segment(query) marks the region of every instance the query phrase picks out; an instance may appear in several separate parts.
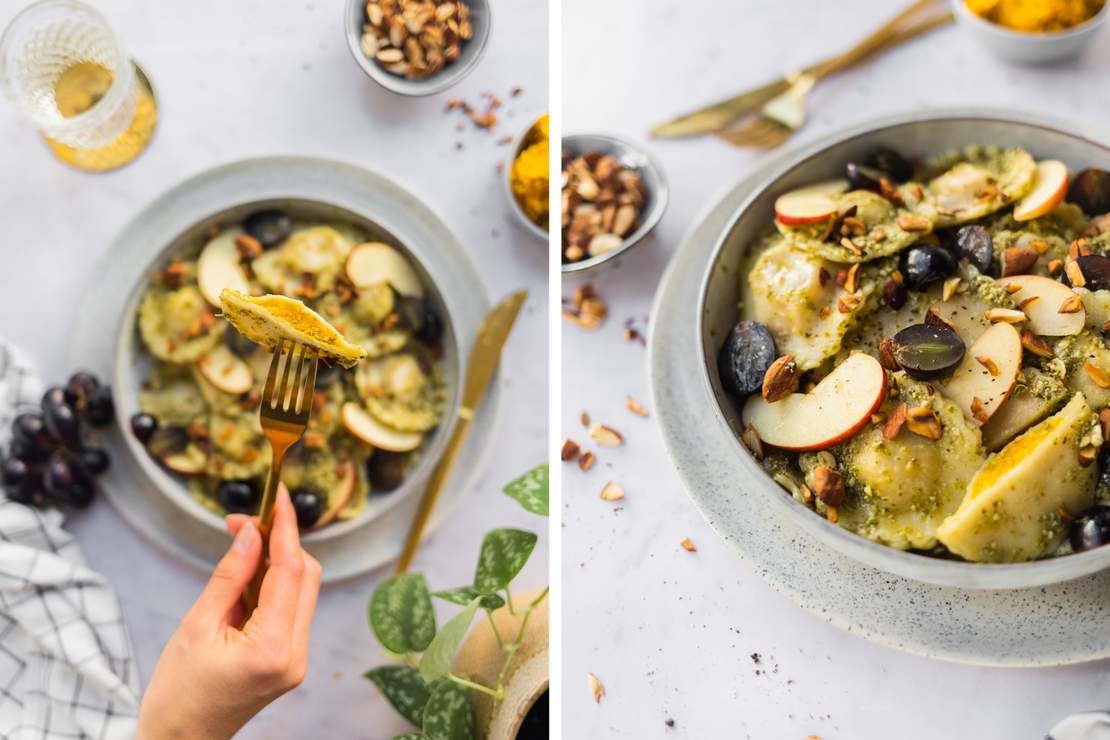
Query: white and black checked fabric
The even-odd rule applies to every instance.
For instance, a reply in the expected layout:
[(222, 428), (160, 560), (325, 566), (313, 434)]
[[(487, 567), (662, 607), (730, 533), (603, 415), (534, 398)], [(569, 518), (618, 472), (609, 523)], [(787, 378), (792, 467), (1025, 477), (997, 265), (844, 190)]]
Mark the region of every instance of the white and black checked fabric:
[[(40, 510), (8, 500), (0, 490), (0, 738), (15, 740), (76, 738), (106, 740), (133, 738), (140, 699), (139, 681), (130, 641), (115, 593), (102, 576), (89, 569), (75, 540), (61, 528), (61, 511)], [(43, 391), (42, 383), (16, 349), (0, 338), (0, 448), (7, 449), (12, 419), (19, 411), (37, 408)]]

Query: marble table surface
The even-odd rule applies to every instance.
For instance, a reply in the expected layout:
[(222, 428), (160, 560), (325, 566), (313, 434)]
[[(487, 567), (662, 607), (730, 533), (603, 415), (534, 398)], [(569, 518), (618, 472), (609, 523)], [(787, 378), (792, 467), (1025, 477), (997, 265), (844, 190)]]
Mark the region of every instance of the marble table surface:
[[(586, 474), (566, 465), (563, 499), (564, 641), (564, 736), (570, 738), (807, 738), (839, 739), (1038, 738), (1067, 713), (1107, 705), (1110, 665), (1098, 663), (1058, 669), (1012, 670), (957, 665), (902, 654), (826, 625), (773, 591), (707, 527), (672, 470), (653, 420), (637, 418), (624, 408), (629, 394), (645, 405), (649, 397), (645, 347), (621, 339), (626, 319), (643, 328), (661, 272), (700, 212), (762, 159), (759, 153), (734, 149), (716, 140), (648, 141), (648, 126), (839, 50), (893, 11), (890, 3), (874, 0), (823, 3), (785, 0), (693, 4), (669, 0), (637, 4), (563, 0), (564, 130), (568, 133), (609, 131), (640, 141), (662, 161), (671, 187), (671, 203), (652, 243), (594, 282), (609, 305), (610, 319), (590, 334), (568, 324), (563, 331), (563, 424), (566, 435), (585, 443), (579, 412), (616, 427), (627, 439), (623, 448), (599, 451), (599, 464)], [(819, 86), (811, 99), (811, 120), (798, 139), (886, 113), (939, 106), (976, 103), (1036, 109), (1071, 116), (1082, 131), (1084, 120), (1106, 120), (1110, 101), (1100, 94), (1110, 60), (1110, 34), (1078, 62), (1054, 68), (1024, 69), (999, 63), (962, 31), (951, 27)], [(609, 479), (623, 484), (628, 496), (616, 506), (597, 496)], [(596, 705), (587, 680), (588, 672), (602, 680), (607, 694)], [(698, 552), (685, 552), (678, 543), (689, 536)]]
[[(505, 352), (501, 381), (504, 394), (493, 444), (495, 448), (468, 499), (426, 543), (414, 563), (434, 587), (450, 587), (471, 580), (482, 535), (496, 526), (513, 526), (543, 533), (543, 538), (521, 579), (522, 590), (547, 584), (546, 524), (500, 493), (501, 485), (545, 458), (547, 448), (548, 288), (545, 246), (514, 223), (498, 181), (497, 164), (509, 155), (499, 137), (516, 133), (547, 109), (547, 6), (545, 0), (496, 3), (493, 33), (485, 56), (473, 73), (453, 90), (425, 99), (400, 98), (383, 90), (363, 74), (346, 49), (342, 0), (281, 2), (200, 0), (173, 7), (133, 0), (94, 0), (150, 75), (159, 94), (161, 118), (152, 146), (132, 165), (104, 176), (79, 173), (55, 161), (14, 107), (0, 101), (0, 134), (6, 143), (0, 180), (0, 218), (4, 231), (0, 294), (5, 296), (0, 334), (26, 349), (50, 382), (65, 379), (74, 304), (63, 297), (98, 287), (91, 269), (122, 225), (157, 194), (201, 170), (245, 157), (276, 154), (301, 154), (335, 158), (378, 171), (412, 191), (440, 215), (472, 255), (491, 298), (525, 287), (531, 294)], [(367, 625), (367, 603), (381, 572), (323, 589), (312, 636), (308, 676), (303, 686), (266, 709), (238, 735), (244, 738), (389, 738), (408, 729), (361, 673), (385, 660)], [(163, 645), (207, 578), (170, 558), (129, 527), (105, 500), (68, 522), (90, 560), (118, 589), (144, 680), (148, 680)], [(447, 99), (457, 96), (477, 104), (485, 91), (505, 99), (496, 132), (478, 131), (458, 113), (446, 113)], [(0, 4), (0, 28), (24, 5), (13, 0)], [(523, 94), (509, 99), (512, 87), (523, 86)]]

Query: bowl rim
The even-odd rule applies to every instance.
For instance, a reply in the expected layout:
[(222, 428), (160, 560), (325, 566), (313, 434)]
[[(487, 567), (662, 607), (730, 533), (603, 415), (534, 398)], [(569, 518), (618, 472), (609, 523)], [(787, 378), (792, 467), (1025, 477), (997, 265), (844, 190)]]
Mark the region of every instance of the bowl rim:
[(980, 16), (967, 7), (966, 0), (950, 0), (958, 17), (984, 31), (995, 33), (1000, 37), (1035, 44), (1072, 39), (1088, 34), (1103, 24), (1110, 15), (1110, 2), (1105, 2), (1097, 13), (1078, 25), (1057, 31), (1031, 32), (1014, 30), (993, 22)]
[(422, 80), (411, 80), (393, 75), (365, 56), (360, 49), (361, 25), (355, 20), (359, 13), (365, 14), (365, 0), (348, 0), (345, 6), (344, 29), (348, 48), (358, 65), (368, 77), (393, 94), (408, 97), (426, 97), (449, 89), (470, 74), (482, 58), (488, 46), (493, 21), (491, 3), (487, 0), (466, 0), (470, 5), (481, 4), (484, 18), (469, 44), (477, 44), (474, 54), (464, 64), (455, 63), (436, 74)]
[[(352, 206), (330, 202), (317, 195), (288, 194), (252, 199), (243, 197), (195, 219), (187, 226), (164, 241), (158, 250), (152, 252), (137, 281), (130, 288), (115, 326), (112, 376), (117, 395), (126, 389), (130, 397), (139, 389), (123, 383), (127, 369), (141, 353), (149, 354), (137, 333), (136, 321), (142, 295), (149, 284), (152, 267), (184, 247), (176, 244), (189, 231), (204, 222), (220, 220), (228, 211), (251, 206), (276, 207), (277, 202), (292, 202), (298, 207), (335, 209), (345, 216), (372, 224), (397, 245), (427, 278), (426, 288), (431, 290), (443, 307), (448, 347), (445, 353), (453, 367), (454, 381), (448, 386), (448, 400), (441, 421), (400, 488), (388, 493), (388, 498), (372, 509), (364, 509), (348, 520), (334, 522), (325, 527), (303, 533), (302, 540), (307, 543), (324, 542), (344, 537), (384, 515), (423, 487), (442, 454), (454, 429), (464, 380), (463, 343), (446, 295), (388, 218), (372, 217)], [(116, 403), (115, 421), (126, 448), (152, 485), (177, 506), (179, 510), (212, 529), (224, 532), (223, 518), (193, 499), (183, 478), (164, 469), (130, 433), (128, 412), (136, 402)], [(185, 180), (161, 195), (141, 210), (145, 211), (173, 193), (217, 171), (234, 168), (246, 162), (265, 162), (269, 157), (237, 161), (206, 170)]]
[(549, 241), (550, 217), (549, 213), (549, 229), (543, 229), (526, 215), (512, 190), (511, 180), (512, 176), (512, 166), (518, 156), (523, 149), (525, 140), (540, 119), (550, 115), (547, 111), (538, 115), (524, 128), (517, 134), (514, 140), (511, 153), (504, 164), (500, 179), (503, 192), (510, 204), (510, 208), (517, 220), (524, 228), (537, 237), (546, 245)]
[(645, 239), (660, 223), (669, 202), (669, 185), (663, 168), (658, 159), (645, 148), (619, 135), (608, 133), (575, 132), (563, 135), (561, 141), (563, 152), (573, 148), (575, 141), (585, 139), (599, 140), (608, 144), (609, 148), (604, 154), (619, 149), (628, 150), (643, 158), (646, 166), (636, 167), (641, 171), (647, 169), (652, 171), (658, 183), (656, 190), (652, 193), (653, 205), (646, 218), (634, 232), (622, 241), (618, 248), (600, 255), (576, 262), (564, 263), (560, 254), (561, 273), (565, 275), (590, 272), (608, 263), (642, 243)]
[(782, 157), (733, 212), (715, 243), (699, 283), (697, 301), (695, 335), (701, 351), (699, 381), (703, 390), (712, 401), (714, 417), (720, 430), (732, 437), (734, 450), (749, 469), (758, 472), (754, 483), (780, 512), (808, 535), (863, 564), (900, 576), (937, 585), (985, 589), (1019, 589), (1072, 580), (1110, 567), (1110, 547), (1023, 563), (975, 563), (943, 559), (896, 549), (874, 542), (827, 521), (786, 494), (732, 432), (722, 407), (722, 399), (712, 380), (715, 351), (711, 352), (705, 341), (706, 299), (712, 278), (731, 233), (756, 202), (780, 180), (802, 164), (822, 154), (830, 148), (902, 127), (937, 121), (966, 120), (1037, 128), (1066, 136), (1110, 154), (1110, 146), (1073, 132), (1084, 129), (1061, 118), (1003, 108), (981, 107), (951, 107), (896, 114), (847, 127), (799, 147), (792, 155)]

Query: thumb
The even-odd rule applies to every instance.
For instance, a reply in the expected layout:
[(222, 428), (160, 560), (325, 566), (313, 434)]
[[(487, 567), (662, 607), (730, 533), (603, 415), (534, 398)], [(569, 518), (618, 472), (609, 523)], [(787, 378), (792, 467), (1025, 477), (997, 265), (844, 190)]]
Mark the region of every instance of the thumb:
[(209, 581), (191, 611), (193, 616), (213, 625), (224, 622), (234, 607), (238, 604), (242, 594), (253, 576), (258, 566), (262, 550), (260, 534), (252, 519), (245, 519), (239, 527), (229, 550), (217, 565)]

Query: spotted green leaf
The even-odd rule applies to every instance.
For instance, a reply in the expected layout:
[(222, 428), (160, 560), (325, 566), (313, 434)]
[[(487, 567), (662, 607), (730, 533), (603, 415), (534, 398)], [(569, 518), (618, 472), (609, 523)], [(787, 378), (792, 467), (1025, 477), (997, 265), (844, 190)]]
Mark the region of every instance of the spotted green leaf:
[(377, 638), (386, 649), (399, 654), (423, 651), (431, 642), (436, 632), (435, 615), (424, 577), (419, 574), (402, 574), (391, 578), (384, 582), (374, 591), (369, 608), (371, 626)]
[(420, 677), (429, 682), (446, 676), (450, 669), (460, 645), (465, 637), (481, 599), (476, 597), (442, 627), (424, 653), (419, 664)]
[(540, 465), (509, 483), (504, 489), (505, 493), (516, 500), (528, 511), (543, 516), (549, 516), (549, 465), (545, 463)]
[(479, 593), (490, 594), (505, 589), (526, 563), (538, 539), (536, 534), (520, 530), (504, 528), (491, 531), (485, 536), (481, 548), (473, 586)]
[(426, 736), (418, 733), (407, 733), (400, 735), (396, 736), (391, 740), (426, 740)]
[(395, 710), (411, 723), (419, 728), (422, 724), (423, 712), (430, 695), (430, 689), (416, 669), (407, 666), (393, 665), (386, 665), (368, 671), (364, 676), (377, 686)]
[(473, 586), (462, 586), (455, 588), (433, 593), (433, 596), (456, 604), (465, 606), (473, 599), (480, 596), (481, 600), (479, 604), (480, 608), (491, 610), (499, 609), (505, 605), (505, 600), (498, 594), (481, 595)]
[(474, 740), (475, 736), (473, 724), (470, 689), (451, 681), (442, 681), (435, 686), (424, 712), (423, 733), (426, 740)]

